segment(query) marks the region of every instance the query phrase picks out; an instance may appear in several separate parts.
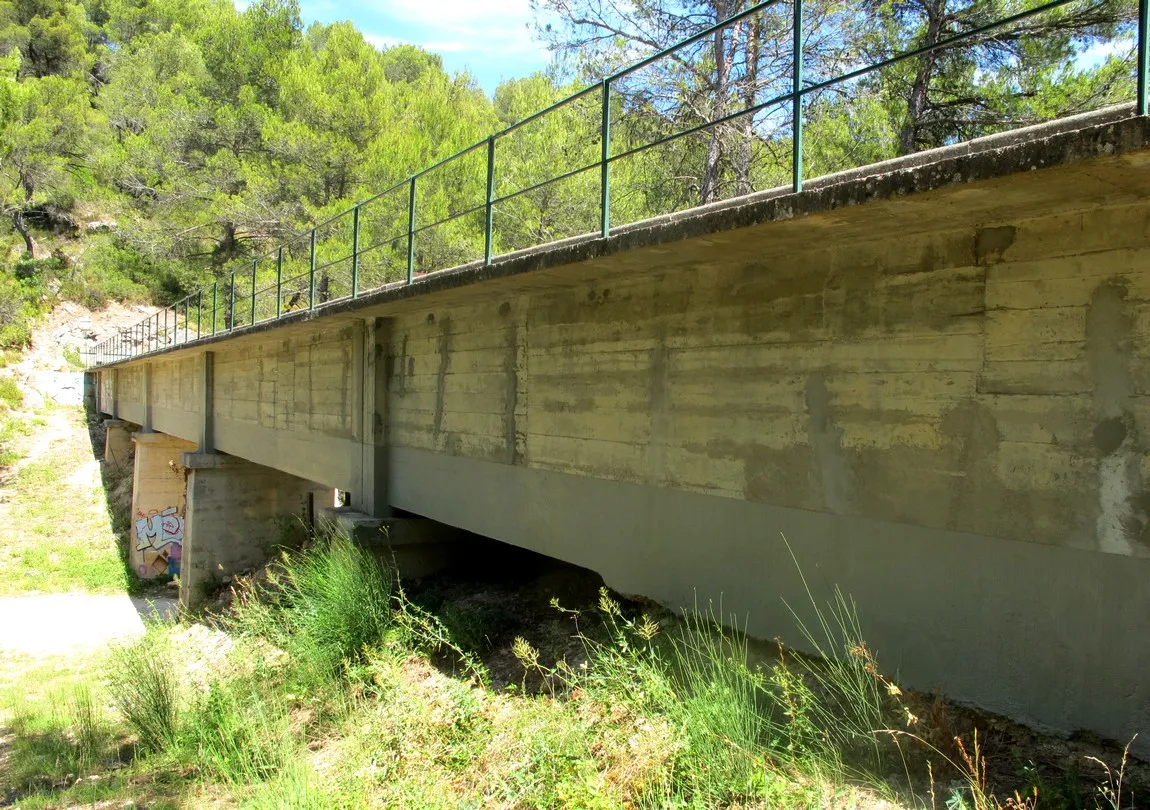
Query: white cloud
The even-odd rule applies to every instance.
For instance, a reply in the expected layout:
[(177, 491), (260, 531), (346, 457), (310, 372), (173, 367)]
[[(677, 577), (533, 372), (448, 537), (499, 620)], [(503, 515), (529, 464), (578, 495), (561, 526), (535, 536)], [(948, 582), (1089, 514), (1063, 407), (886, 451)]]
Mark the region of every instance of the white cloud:
[(1116, 55), (1120, 56), (1131, 51), (1134, 46), (1134, 40), (1127, 38), (1121, 38), (1096, 43), (1079, 53), (1074, 64), (1080, 69), (1087, 69), (1099, 66), (1112, 56)]
[(546, 57), (545, 48), (534, 40), (530, 26), (532, 13), (529, 0), (440, 0), (436, 3), (425, 0), (391, 0), (387, 7), (388, 13), (407, 23), (425, 28), (434, 34), (433, 38), (415, 43), (433, 52), (515, 56), (526, 55)]

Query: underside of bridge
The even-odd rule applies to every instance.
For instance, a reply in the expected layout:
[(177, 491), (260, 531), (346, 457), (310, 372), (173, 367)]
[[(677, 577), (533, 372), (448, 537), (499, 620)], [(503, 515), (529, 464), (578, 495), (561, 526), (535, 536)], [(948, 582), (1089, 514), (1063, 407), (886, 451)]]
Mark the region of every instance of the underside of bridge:
[(224, 528), (244, 515), (238, 503), (259, 495), (258, 517), (299, 510), (301, 498), (321, 487), (348, 491), (355, 509), (381, 518), (397, 508), (594, 569), (618, 590), (680, 606), (716, 599), (755, 635), (803, 645), (790, 611), (809, 604), (799, 568), (819, 601), (838, 587), (856, 600), (864, 633), (884, 666), (908, 683), (1054, 730), (1085, 728), (1124, 740), (1150, 725), (1150, 323), (1150, 126), (1125, 111), (1111, 112), (822, 180), (799, 194), (766, 194), (626, 228), (608, 240), (582, 239), (443, 273), (337, 305), (98, 369), (100, 411), (172, 441), (136, 437), (140, 448), (162, 448), (190, 472), (184, 501), (168, 505), (185, 522), (184, 568), (201, 548), (226, 549), (240, 534)]

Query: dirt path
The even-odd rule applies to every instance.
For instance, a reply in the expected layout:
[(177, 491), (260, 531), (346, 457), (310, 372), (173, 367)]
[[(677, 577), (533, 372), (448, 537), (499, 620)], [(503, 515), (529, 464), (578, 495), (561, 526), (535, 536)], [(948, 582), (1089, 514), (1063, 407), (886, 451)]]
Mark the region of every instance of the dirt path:
[(144, 310), (117, 306), (93, 314), (73, 304), (62, 304), (35, 332), (32, 346), (19, 361), (4, 371), (16, 378), (26, 399), (20, 416), (26, 432), (15, 445), (20, 459), (0, 477), (0, 667), (17, 657), (57, 656), (103, 647), (112, 639), (143, 633), (143, 615), (169, 615), (175, 608), (173, 599), (144, 600), (130, 598), (106, 501), (101, 461), (93, 454), (87, 419), (82, 409), (82, 374), (66, 359), (64, 350), (100, 339), (148, 314)]
[(14, 654), (37, 656), (61, 655), (103, 648), (112, 640), (141, 635), (144, 631), (144, 617), (168, 618), (175, 613), (175, 599), (148, 600), (130, 597), (126, 594), (110, 595), (68, 593), (0, 598), (0, 661)]

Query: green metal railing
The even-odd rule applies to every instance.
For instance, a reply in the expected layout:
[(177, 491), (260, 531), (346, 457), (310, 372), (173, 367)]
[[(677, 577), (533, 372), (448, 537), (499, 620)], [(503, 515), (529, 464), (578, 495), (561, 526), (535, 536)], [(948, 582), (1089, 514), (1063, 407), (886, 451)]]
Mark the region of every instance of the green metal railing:
[[(796, 193), (803, 188), (803, 100), (817, 93), (935, 51), (949, 48), (1079, 0), (1051, 0), (961, 33), (819, 81), (804, 81), (803, 0), (765, 0), (623, 69), (419, 171), (375, 195), (289, 239), (251, 263), (102, 342), (91, 354), (95, 365), (103, 365), (219, 334), (228, 333), (338, 301), (355, 298), (391, 283), (413, 284), (417, 278), (416, 243), (420, 235), (453, 221), (478, 216), (483, 228), (482, 262), (489, 265), (495, 257), (495, 208), (521, 196), (598, 168), (599, 176), (598, 232), (603, 239), (611, 234), (611, 167), (618, 162), (657, 147), (772, 108), (789, 107), (792, 144), (791, 186)], [(747, 18), (777, 6), (791, 9), (791, 79), (789, 91), (647, 142), (617, 151), (612, 150), (612, 90), (638, 71)], [(597, 93), (599, 110), (598, 159), (505, 194), (497, 195), (498, 143), (530, 124)], [(483, 156), (486, 182), (483, 201), (425, 223), (419, 222), (418, 195), (431, 173), (461, 165), (474, 156)], [(1147, 115), (1150, 68), (1150, 0), (1139, 0), (1137, 19), (1137, 114)], [(364, 218), (388, 207), (394, 219), (407, 221), (404, 230), (364, 243)], [(384, 280), (365, 279), (364, 271), (373, 260), (384, 270)], [(274, 262), (274, 279), (261, 284), (260, 265)], [(346, 266), (346, 277), (337, 271)]]

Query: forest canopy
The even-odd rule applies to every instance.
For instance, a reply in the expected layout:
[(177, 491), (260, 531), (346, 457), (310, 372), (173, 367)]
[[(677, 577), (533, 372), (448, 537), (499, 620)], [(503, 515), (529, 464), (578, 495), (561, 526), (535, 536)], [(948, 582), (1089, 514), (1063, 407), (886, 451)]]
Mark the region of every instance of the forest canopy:
[[(448, 74), (439, 56), (409, 44), (377, 49), (350, 22), (304, 25), (295, 0), (259, 0), (240, 10), (229, 0), (2, 0), (0, 15), (0, 227), (8, 236), (0, 284), (0, 343), (21, 343), (27, 318), (59, 292), (95, 307), (108, 298), (170, 301), (245, 264), (285, 239), (624, 66), (746, 9), (750, 0), (533, 0), (537, 35), (555, 54), (550, 70), (503, 83), (489, 97), (467, 73)], [(1005, 28), (977, 35), (968, 46), (943, 48), (808, 96), (803, 106), (808, 177), (1129, 99), (1134, 93), (1134, 4), (1105, 0), (1078, 0)], [(611, 154), (619, 154), (789, 92), (792, 81), (791, 4), (782, 1), (613, 84)], [(791, 117), (786, 105), (767, 108), (619, 160), (611, 167), (614, 222), (625, 222), (790, 182)], [(1033, 0), (805, 0), (804, 77), (809, 84), (953, 36), (1035, 5)], [(500, 140), (496, 194), (507, 195), (599, 160), (600, 96), (592, 92)], [(495, 209), (495, 251), (503, 252), (596, 229), (599, 215), (598, 170), (583, 172), (509, 199)], [(486, 153), (482, 149), (419, 181), (420, 222), (433, 223), (484, 200)], [(416, 249), (420, 270), (437, 269), (483, 256), (481, 213), (422, 231)], [(387, 240), (406, 228), (406, 192), (365, 207), (364, 244), (380, 246), (370, 283), (387, 280), (408, 246)], [(301, 257), (298, 240), (284, 255), (294, 268)]]

